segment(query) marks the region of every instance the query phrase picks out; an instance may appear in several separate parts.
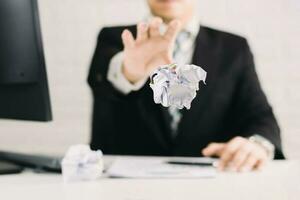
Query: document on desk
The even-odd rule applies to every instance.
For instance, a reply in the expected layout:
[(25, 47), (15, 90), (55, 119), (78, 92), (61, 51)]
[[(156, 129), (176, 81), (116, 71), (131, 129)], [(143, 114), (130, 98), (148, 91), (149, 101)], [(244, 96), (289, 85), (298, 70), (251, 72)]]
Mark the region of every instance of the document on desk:
[(140, 158), (136, 157), (132, 158), (125, 158), (119, 157), (113, 162), (106, 172), (109, 177), (124, 178), (212, 178), (216, 176), (216, 170), (214, 167), (210, 166), (180, 165), (176, 165), (168, 164), (166, 159), (150, 158)]

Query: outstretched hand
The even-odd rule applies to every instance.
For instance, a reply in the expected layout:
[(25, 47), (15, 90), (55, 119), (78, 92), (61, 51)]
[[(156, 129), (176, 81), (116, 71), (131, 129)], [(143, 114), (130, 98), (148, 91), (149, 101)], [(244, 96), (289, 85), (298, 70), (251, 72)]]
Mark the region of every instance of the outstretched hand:
[(124, 57), (122, 69), (124, 75), (130, 82), (134, 83), (150, 75), (151, 72), (161, 65), (169, 64), (173, 62), (172, 54), (176, 37), (178, 32), (180, 28), (180, 24), (178, 20), (173, 20), (168, 24), (166, 32), (162, 35), (159, 30), (162, 23), (162, 18), (155, 17), (149, 24), (143, 23), (139, 23), (137, 26), (137, 36), (135, 40), (131, 32), (127, 29), (123, 31), (122, 35), (122, 39), (124, 46)]

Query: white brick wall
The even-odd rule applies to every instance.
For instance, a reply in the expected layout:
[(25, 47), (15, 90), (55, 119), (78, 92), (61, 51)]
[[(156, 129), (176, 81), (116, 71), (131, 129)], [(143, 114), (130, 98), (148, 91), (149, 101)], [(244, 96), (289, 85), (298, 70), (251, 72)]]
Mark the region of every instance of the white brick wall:
[[(85, 143), (89, 142), (90, 124), (91, 100), (90, 91), (86, 83), (87, 72), (99, 29), (104, 25), (122, 24), (132, 23), (142, 19), (147, 10), (144, 0), (91, 0), (87, 1), (81, 0), (39, 0), (47, 67), (49, 78), (54, 117), (54, 121), (49, 123), (39, 123), (4, 120), (0, 120), (0, 149), (57, 154), (63, 153), (69, 145), (76, 143)], [(261, 81), (281, 125), (285, 151), (288, 157), (300, 159), (300, 58), (300, 0), (254, 0), (250, 1), (232, 0), (199, 0), (198, 14), (203, 24), (240, 34), (248, 38), (256, 59), (257, 68)]]

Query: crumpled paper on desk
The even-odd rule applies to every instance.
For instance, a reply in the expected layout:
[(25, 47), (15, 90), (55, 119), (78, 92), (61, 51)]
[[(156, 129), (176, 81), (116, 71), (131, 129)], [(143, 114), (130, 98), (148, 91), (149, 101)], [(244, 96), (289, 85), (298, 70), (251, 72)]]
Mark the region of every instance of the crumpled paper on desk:
[(101, 151), (100, 150), (94, 151), (92, 151), (88, 145), (74, 145), (69, 148), (65, 156), (62, 161), (61, 166), (62, 164), (62, 170), (63, 178), (65, 182), (73, 181), (88, 180), (94, 180), (98, 178), (102, 175), (103, 169), (103, 155)]
[(196, 91), (199, 90), (199, 82), (202, 81), (205, 83), (207, 72), (200, 67), (195, 65), (182, 65), (172, 64), (170, 65), (164, 65), (160, 67), (151, 74), (150, 79), (151, 80), (150, 87), (152, 88), (154, 95), (154, 103), (161, 104), (165, 107), (174, 106), (179, 109), (185, 108), (190, 109), (192, 100), (196, 97)]

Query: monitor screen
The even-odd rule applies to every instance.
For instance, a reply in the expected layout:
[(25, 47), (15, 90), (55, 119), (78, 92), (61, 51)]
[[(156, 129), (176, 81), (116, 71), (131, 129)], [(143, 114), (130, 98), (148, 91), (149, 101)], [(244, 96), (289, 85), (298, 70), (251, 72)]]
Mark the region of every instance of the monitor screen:
[(52, 119), (52, 115), (50, 105), (50, 101), (43, 49), (38, 10), (37, 0), (1, 0), (0, 3), (0, 86), (0, 118), (31, 120), (42, 121), (48, 121)]

